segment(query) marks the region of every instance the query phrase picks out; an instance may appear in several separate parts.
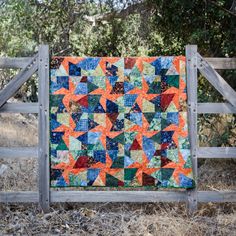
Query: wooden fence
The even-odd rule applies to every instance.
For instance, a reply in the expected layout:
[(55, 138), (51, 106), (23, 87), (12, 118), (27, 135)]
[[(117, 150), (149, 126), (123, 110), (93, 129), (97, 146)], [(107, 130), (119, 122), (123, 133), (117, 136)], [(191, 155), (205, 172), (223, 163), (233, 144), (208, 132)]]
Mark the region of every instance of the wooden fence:
[[(0, 68), (21, 68), (21, 70), (0, 93), (0, 113), (38, 113), (39, 131), (38, 147), (26, 147), (12, 148), (0, 147), (0, 158), (12, 159), (28, 158), (33, 157), (38, 158), (39, 167), (38, 174), (39, 188), (37, 192), (30, 191), (10, 192), (0, 192), (0, 202), (8, 203), (15, 202), (39, 202), (40, 206), (45, 212), (49, 210), (51, 202), (186, 202), (190, 212), (194, 212), (197, 208), (197, 202), (236, 202), (236, 191), (198, 191), (197, 188), (190, 190), (178, 191), (180, 190), (160, 191), (61, 191), (57, 191), (50, 189), (49, 144), (49, 62), (49, 47), (46, 45), (41, 45), (38, 52), (34, 57), (26, 58), (0, 58)], [(203, 58), (197, 51), (197, 45), (186, 45), (188, 104), (189, 126), (192, 159), (195, 178), (197, 182), (197, 163), (199, 158), (236, 158), (236, 147), (198, 147), (197, 122), (197, 115), (209, 113), (236, 113), (236, 93), (214, 69), (236, 69), (236, 58)], [(7, 103), (7, 100), (14, 95), (17, 91), (35, 72), (38, 72), (39, 84), (39, 99), (38, 103)], [(224, 103), (197, 103), (197, 74), (198, 70), (224, 97), (228, 101)]]

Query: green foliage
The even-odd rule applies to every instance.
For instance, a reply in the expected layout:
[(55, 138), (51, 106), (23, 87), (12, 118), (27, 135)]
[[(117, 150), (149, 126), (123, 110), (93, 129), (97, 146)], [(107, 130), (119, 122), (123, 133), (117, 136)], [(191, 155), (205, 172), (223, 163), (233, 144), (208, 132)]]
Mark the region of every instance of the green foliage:
[[(96, 55), (111, 55), (116, 56), (137, 55), (184, 54), (184, 46), (189, 43), (193, 44), (197, 44), (201, 53), (208, 56), (235, 56), (236, 22), (236, 17), (231, 15), (212, 4), (208, 1), (197, 0), (193, 1), (183, 0), (182, 1), (176, 0), (167, 3), (165, 0), (146, 0), (139, 11), (129, 12), (126, 17), (120, 18), (115, 17), (117, 14), (126, 3), (135, 6), (137, 1), (132, 2), (127, 0), (121, 1), (112, 0), (99, 2), (95, 0), (87, 1), (63, 0), (5, 0), (0, 10), (1, 19), (0, 28), (0, 41), (1, 53), (14, 56), (28, 54), (36, 50), (37, 45), (41, 43), (49, 43), (54, 53), (60, 54), (64, 49), (67, 54)], [(92, 16), (108, 12), (115, 13), (107, 20), (96, 22), (93, 25), (86, 20), (84, 16)], [(221, 0), (217, 3), (228, 10), (233, 1), (224, 1)]]
[[(156, 29), (160, 34), (162, 36), (164, 45), (171, 48), (172, 53), (184, 53), (184, 45), (189, 44), (197, 44), (200, 52), (204, 55), (211, 56), (225, 56), (226, 54), (230, 56), (235, 56), (236, 51), (235, 47), (236, 31), (235, 33), (236, 23), (236, 16), (233, 16), (212, 4), (211, 1), (193, 0), (195, 1), (181, 0), (173, 0), (167, 4), (165, 0), (154, 0), (150, 2), (156, 6), (154, 18)], [(233, 1), (217, 1), (224, 9), (229, 9)], [(176, 38), (180, 47), (175, 48)]]
[(213, 115), (208, 114), (206, 115), (202, 115), (199, 117), (198, 124), (199, 142), (200, 146), (210, 146), (214, 147), (223, 146), (236, 146), (236, 124), (235, 119), (236, 121), (236, 116), (234, 115)]

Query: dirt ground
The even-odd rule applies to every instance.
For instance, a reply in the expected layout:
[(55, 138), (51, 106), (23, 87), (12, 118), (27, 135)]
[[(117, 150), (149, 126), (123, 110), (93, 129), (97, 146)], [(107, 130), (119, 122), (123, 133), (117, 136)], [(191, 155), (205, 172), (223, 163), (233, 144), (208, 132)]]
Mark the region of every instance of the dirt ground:
[[(47, 214), (43, 214), (37, 204), (0, 204), (0, 235), (51, 235), (55, 234), (62, 235), (143, 235), (147, 236), (158, 235), (227, 235), (236, 235), (236, 203), (218, 204), (200, 204), (198, 212), (193, 216), (188, 216), (186, 210), (185, 204), (149, 203), (142, 204), (120, 203), (105, 203), (101, 204), (90, 203), (70, 204), (67, 203), (63, 204), (55, 204), (51, 206), (51, 212)], [(31, 115), (14, 115), (0, 114), (0, 146), (32, 146), (37, 145), (37, 120), (35, 116)], [(32, 190), (37, 190), (37, 164), (36, 160), (32, 159), (17, 161), (7, 161), (0, 158), (0, 191)], [(198, 190), (236, 190), (236, 164), (232, 159), (226, 160), (200, 160), (199, 167)]]

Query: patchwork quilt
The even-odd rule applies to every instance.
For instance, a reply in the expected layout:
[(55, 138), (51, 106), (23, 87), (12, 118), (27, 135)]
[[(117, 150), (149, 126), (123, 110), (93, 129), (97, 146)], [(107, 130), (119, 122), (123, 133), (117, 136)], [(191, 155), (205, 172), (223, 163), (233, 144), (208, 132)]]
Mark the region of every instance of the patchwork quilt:
[(129, 187), (154, 186), (158, 188), (168, 187), (181, 188), (194, 188), (188, 133), (186, 101), (185, 57), (180, 56), (174, 57), (131, 57), (127, 58), (105, 57), (55, 57), (51, 58), (50, 79), (50, 145), (51, 187), (80, 187), (84, 186), (111, 187), (116, 187), (120, 186)]

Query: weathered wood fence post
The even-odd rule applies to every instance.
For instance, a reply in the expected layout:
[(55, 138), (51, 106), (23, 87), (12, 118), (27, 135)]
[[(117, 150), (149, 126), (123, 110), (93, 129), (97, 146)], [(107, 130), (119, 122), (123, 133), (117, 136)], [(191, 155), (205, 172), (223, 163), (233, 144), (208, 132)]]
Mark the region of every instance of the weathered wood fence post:
[(39, 48), (38, 70), (39, 84), (38, 96), (39, 100), (39, 113), (38, 122), (39, 120), (38, 129), (38, 142), (39, 140), (38, 151), (39, 185), (39, 203), (44, 212), (49, 211), (50, 207), (50, 179), (49, 175), (50, 171), (49, 166), (49, 111), (49, 49), (48, 45), (40, 45)]
[(197, 210), (197, 168), (197, 155), (198, 137), (197, 132), (198, 134), (197, 127), (197, 85), (198, 87), (197, 78), (198, 80), (197, 71), (197, 45), (187, 45), (186, 48), (186, 62), (187, 76), (186, 78), (187, 82), (188, 102), (187, 100), (188, 108), (188, 112), (189, 132), (190, 144), (192, 161), (193, 169), (193, 173), (195, 180), (196, 185), (194, 189), (188, 190), (187, 203), (189, 214), (191, 214), (195, 211)]
[(197, 194), (197, 172), (198, 168), (197, 151), (198, 142), (197, 119), (197, 89), (198, 85), (197, 80), (198, 79), (197, 72), (198, 67), (197, 62), (197, 45), (187, 45), (186, 48), (186, 61), (187, 79), (186, 77), (187, 85), (187, 93), (188, 99), (187, 97), (188, 111), (189, 133), (191, 149), (191, 153), (193, 170), (196, 185), (194, 189), (188, 190), (187, 197), (187, 203), (189, 214), (193, 214), (193, 212), (197, 210), (197, 201), (198, 203)]

